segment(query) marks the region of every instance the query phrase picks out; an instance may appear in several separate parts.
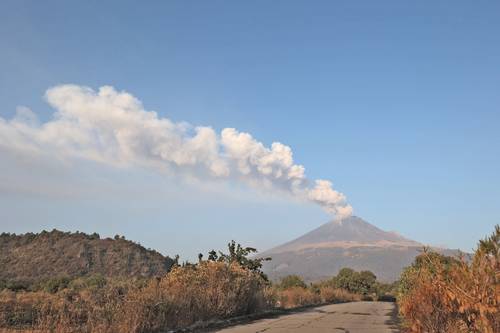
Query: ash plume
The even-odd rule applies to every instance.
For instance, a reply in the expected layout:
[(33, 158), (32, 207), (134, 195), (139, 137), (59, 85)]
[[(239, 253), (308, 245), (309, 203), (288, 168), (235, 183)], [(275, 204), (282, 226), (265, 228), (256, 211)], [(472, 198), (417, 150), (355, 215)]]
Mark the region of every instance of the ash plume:
[(226, 128), (219, 132), (208, 126), (193, 126), (186, 123), (176, 123), (151, 111), (145, 110), (141, 102), (130, 93), (115, 90), (112, 86), (103, 86), (97, 91), (87, 87), (75, 85), (60, 85), (46, 90), (45, 99), (56, 110), (51, 120), (41, 123), (33, 112), (25, 107), (19, 107), (15, 117), (9, 120), (0, 117), (0, 148), (28, 155), (48, 155), (62, 160), (73, 159), (85, 159), (117, 167), (143, 167), (162, 173), (187, 176), (200, 180), (234, 180), (262, 190), (284, 193), (298, 199), (314, 202), (339, 219), (352, 215), (352, 207), (347, 203), (344, 195), (334, 189), (330, 181), (321, 179), (312, 180), (305, 177), (305, 167), (294, 162), (291, 147), (275, 141), (269, 148), (248, 134), (232, 128)]

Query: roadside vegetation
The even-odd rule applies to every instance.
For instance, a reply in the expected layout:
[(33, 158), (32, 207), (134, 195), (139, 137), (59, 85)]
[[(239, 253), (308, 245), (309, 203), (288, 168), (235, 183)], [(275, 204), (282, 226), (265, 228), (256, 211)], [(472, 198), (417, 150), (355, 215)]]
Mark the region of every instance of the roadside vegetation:
[(480, 241), (477, 248), (471, 258), (464, 257), (459, 258), (449, 257), (427, 250), (415, 259), (415, 262), (402, 273), (400, 283), (398, 300), (400, 311), (409, 332), (450, 333), (470, 332), (475, 333), (500, 333), (500, 226), (497, 225), (493, 234), (489, 237)]
[(329, 279), (314, 283), (306, 284), (302, 278), (295, 275), (291, 275), (284, 278), (277, 284), (273, 285), (272, 289), (277, 301), (278, 306), (285, 308), (292, 308), (314, 304), (333, 303), (366, 300), (373, 301), (377, 300), (386, 301), (394, 301), (397, 288), (397, 284), (386, 284), (377, 281), (375, 275), (370, 271), (365, 271), (357, 272), (349, 268), (343, 268), (337, 275)]
[(271, 258), (254, 258), (250, 257), (256, 250), (249, 247), (244, 247), (234, 242), (228, 243), (228, 253), (210, 251), (205, 258), (200, 253), (198, 263), (179, 263), (177, 258), (170, 272), (161, 277), (143, 278), (106, 277), (98, 274), (78, 278), (59, 277), (27, 283), (11, 281), (0, 281), (0, 328), (27, 332), (31, 331), (44, 332), (160, 332), (187, 327), (204, 322), (257, 313), (280, 308), (286, 309), (316, 304), (353, 301), (364, 299), (376, 299), (389, 293), (392, 286), (379, 283), (371, 271), (357, 272), (345, 268), (335, 277), (318, 283), (308, 284), (297, 276), (288, 276), (273, 285), (261, 271), (262, 262)]
[(495, 231), (490, 237), (480, 241), (474, 254), (469, 257), (447, 257), (427, 249), (417, 257), (412, 265), (404, 270), (399, 281), (391, 284), (380, 283), (372, 272), (342, 268), (336, 276), (319, 282), (308, 283), (298, 276), (290, 275), (275, 283), (270, 282), (261, 270), (263, 261), (271, 259), (251, 257), (257, 250), (249, 247), (243, 247), (233, 241), (229, 243), (227, 253), (211, 251), (205, 256), (200, 254), (196, 263), (180, 262), (177, 256), (169, 272), (159, 277), (113, 277), (97, 274), (75, 277), (63, 276), (25, 281), (0, 279), (0, 332), (162, 332), (207, 322), (279, 309), (288, 309), (312, 305), (364, 300), (394, 301), (396, 296), (405, 330), (409, 332), (450, 333), (474, 332), (489, 333), (500, 332), (500, 226), (496, 226)]

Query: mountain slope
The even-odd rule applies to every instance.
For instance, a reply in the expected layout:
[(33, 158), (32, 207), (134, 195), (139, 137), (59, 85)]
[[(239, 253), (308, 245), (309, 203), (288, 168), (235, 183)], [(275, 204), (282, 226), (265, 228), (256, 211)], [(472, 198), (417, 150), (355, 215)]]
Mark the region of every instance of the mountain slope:
[[(397, 279), (403, 267), (408, 266), (420, 252), (424, 245), (415, 241), (405, 238), (393, 232), (386, 232), (370, 224), (358, 217), (350, 217), (339, 222), (329, 222), (306, 234), (296, 239), (262, 253), (261, 256), (270, 256), (273, 260), (264, 264), (264, 271), (274, 280), (290, 274), (297, 274), (310, 281), (314, 281), (335, 275), (342, 267), (349, 267), (358, 270), (369, 270), (375, 273), (381, 281), (393, 281)], [(456, 254), (454, 250), (438, 250), (446, 254)]]
[(171, 267), (173, 260), (155, 251), (148, 250), (138, 244), (119, 237), (102, 239), (97, 234), (89, 235), (82, 233), (71, 233), (54, 230), (50, 232), (44, 231), (38, 234), (29, 233), (22, 235), (8, 234), (4, 233), (0, 235), (0, 279), (11, 280), (23, 280), (32, 281), (47, 278), (63, 276), (73, 277), (99, 273), (105, 276), (126, 276), (147, 277), (165, 274)]
[(386, 232), (366, 222), (360, 218), (354, 216), (345, 219), (339, 222), (329, 222), (296, 239), (268, 251), (274, 253), (294, 251), (311, 248), (334, 248), (332, 247), (347, 248), (361, 246), (389, 247), (392, 246), (407, 246), (422, 247), (423, 245), (417, 242), (405, 238), (393, 232)]

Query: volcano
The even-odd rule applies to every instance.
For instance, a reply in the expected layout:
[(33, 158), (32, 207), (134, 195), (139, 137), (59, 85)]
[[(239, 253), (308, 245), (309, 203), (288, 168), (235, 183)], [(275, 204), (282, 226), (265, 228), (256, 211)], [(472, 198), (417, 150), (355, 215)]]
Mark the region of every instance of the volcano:
[[(415, 257), (422, 252), (424, 245), (416, 241), (408, 239), (395, 232), (384, 231), (356, 216), (352, 216), (339, 221), (329, 222), (296, 239), (264, 252), (260, 256), (272, 257), (271, 261), (265, 262), (263, 270), (271, 279), (276, 280), (287, 275), (294, 274), (301, 276), (308, 281), (316, 281), (336, 275), (341, 268), (348, 267), (357, 270), (371, 270), (380, 281), (391, 282), (397, 280), (403, 268), (411, 264)], [(433, 249), (447, 255), (455, 255), (457, 250), (439, 249)]]

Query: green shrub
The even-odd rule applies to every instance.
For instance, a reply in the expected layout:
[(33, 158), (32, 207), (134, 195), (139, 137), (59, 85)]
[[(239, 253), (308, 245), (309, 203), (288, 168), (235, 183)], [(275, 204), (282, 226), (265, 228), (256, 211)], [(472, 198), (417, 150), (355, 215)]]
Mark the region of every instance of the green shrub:
[(26, 291), (30, 290), (31, 286), (31, 284), (29, 281), (21, 280), (13, 280), (11, 281), (7, 281), (5, 285), (5, 289), (6, 289), (17, 292), (18, 291)]
[(289, 275), (283, 278), (282, 278), (278, 286), (281, 289), (289, 289), (295, 287), (303, 288), (307, 288), (307, 286), (303, 279), (300, 276), (296, 275)]
[(108, 279), (103, 276), (104, 275), (99, 274), (95, 274), (85, 277), (81, 277), (74, 279), (69, 283), (68, 287), (74, 290), (90, 289), (103, 288), (107, 283)]
[(357, 272), (350, 268), (342, 268), (336, 276), (327, 282), (334, 287), (344, 289), (350, 292), (360, 294), (366, 295), (370, 293), (374, 293), (376, 290), (376, 278), (375, 274), (370, 271), (365, 271)]
[(46, 280), (44, 283), (43, 282), (40, 289), (42, 289), (47, 292), (51, 293), (55, 293), (59, 291), (63, 290), (67, 288), (71, 280), (67, 277), (57, 277), (59, 278), (54, 278)]

